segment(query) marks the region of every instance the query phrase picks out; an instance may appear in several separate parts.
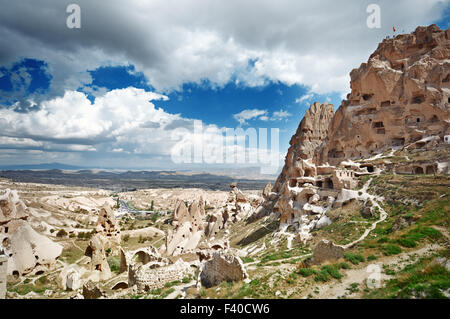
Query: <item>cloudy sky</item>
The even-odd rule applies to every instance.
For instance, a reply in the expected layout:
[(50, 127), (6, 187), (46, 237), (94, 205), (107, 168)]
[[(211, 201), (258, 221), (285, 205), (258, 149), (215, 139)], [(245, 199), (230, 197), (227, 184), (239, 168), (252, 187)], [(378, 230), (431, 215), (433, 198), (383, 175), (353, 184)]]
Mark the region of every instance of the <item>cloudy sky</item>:
[[(75, 1), (49, 0), (0, 0), (0, 161), (0, 165), (45, 163), (56, 162), (80, 166), (117, 168), (178, 169), (195, 167), (174, 162), (170, 152), (191, 135), (195, 121), (211, 131), (205, 135), (206, 144), (218, 144), (224, 128), (279, 128), (279, 159), (283, 159), (289, 145), (289, 140), (310, 104), (315, 101), (334, 103), (336, 109), (349, 90), (349, 72), (366, 60), (385, 36), (393, 34), (393, 25), (400, 32), (411, 32), (418, 26), (436, 23), (442, 28), (449, 28), (450, 0), (433, 0), (365, 1), (357, 0), (287, 1), (151, 0), (104, 1), (98, 0)], [(81, 10), (81, 28), (68, 29), (66, 7), (72, 3), (78, 4)], [(368, 28), (366, 21), (370, 14), (366, 10), (372, 2), (381, 7), (381, 28)], [(201, 167), (208, 170), (209, 164), (202, 163)]]

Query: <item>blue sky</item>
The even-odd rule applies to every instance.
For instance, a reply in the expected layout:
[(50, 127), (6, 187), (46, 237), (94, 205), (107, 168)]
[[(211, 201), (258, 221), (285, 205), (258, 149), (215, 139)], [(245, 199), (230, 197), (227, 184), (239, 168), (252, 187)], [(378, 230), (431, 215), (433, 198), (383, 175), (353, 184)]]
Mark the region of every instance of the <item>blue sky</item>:
[[(178, 165), (170, 161), (170, 149), (175, 144), (168, 139), (174, 127), (192, 127), (194, 119), (212, 128), (280, 128), (280, 159), (286, 153), (291, 138), (309, 105), (316, 101), (333, 103), (336, 109), (349, 90), (349, 72), (365, 61), (394, 25), (409, 33), (419, 25), (437, 24), (444, 29), (448, 28), (450, 11), (449, 1), (386, 1), (378, 1), (382, 10), (382, 29), (368, 29), (365, 23), (367, 1), (347, 1), (353, 5), (353, 11), (332, 1), (323, 0), (314, 5), (283, 0), (279, 4), (263, 1), (256, 7), (236, 1), (225, 3), (188, 1), (175, 7), (166, 1), (156, 1), (149, 6), (132, 1), (126, 6), (119, 0), (111, 1), (105, 18), (92, 1), (80, 1), (83, 21), (81, 30), (70, 30), (63, 25), (66, 14), (64, 2), (44, 1), (38, 6), (32, 1), (23, 1), (20, 6), (1, 0), (3, 11), (0, 15), (0, 108), (0, 122), (7, 120), (0, 131), (0, 165), (58, 162), (93, 167), (172, 169), (194, 168), (189, 165)], [(26, 23), (12, 18), (20, 13)], [(208, 164), (194, 167), (208, 170)]]

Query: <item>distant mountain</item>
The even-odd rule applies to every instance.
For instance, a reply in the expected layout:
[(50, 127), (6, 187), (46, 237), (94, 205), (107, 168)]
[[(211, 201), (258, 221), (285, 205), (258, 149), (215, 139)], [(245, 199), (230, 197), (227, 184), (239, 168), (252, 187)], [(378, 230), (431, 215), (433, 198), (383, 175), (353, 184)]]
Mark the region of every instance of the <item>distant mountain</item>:
[(0, 170), (6, 170), (4, 171), (11, 170), (54, 170), (52, 169), (59, 170), (76, 170), (85, 169), (85, 167), (70, 165), (59, 163), (45, 163), (41, 164), (37, 164), (7, 165), (0, 165)]
[(238, 182), (240, 188), (249, 190), (262, 189), (268, 181), (273, 183), (274, 179), (268, 179), (264, 180), (260, 179), (255, 180), (242, 177), (234, 177), (223, 175), (217, 175), (209, 173), (189, 173), (173, 171), (133, 171), (115, 172), (104, 170), (75, 170), (67, 168), (72, 166), (64, 166), (66, 169), (43, 169), (43, 166), (37, 166), (40, 169), (12, 169), (0, 171), (0, 178), (6, 178), (16, 182), (25, 182), (77, 186), (108, 189), (115, 191), (120, 191), (151, 188), (199, 188), (217, 190), (229, 190), (229, 185), (233, 182)]

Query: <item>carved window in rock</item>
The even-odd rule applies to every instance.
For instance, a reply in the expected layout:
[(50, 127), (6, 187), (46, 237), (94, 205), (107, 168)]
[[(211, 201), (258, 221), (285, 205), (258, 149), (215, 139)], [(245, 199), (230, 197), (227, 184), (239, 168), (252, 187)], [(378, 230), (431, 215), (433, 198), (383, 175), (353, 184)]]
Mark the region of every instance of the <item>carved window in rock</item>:
[(374, 122), (373, 125), (374, 128), (384, 128), (384, 123), (381, 121), (377, 121), (379, 122)]
[(423, 95), (417, 95), (413, 97), (411, 101), (412, 104), (420, 104), (424, 102), (425, 102), (425, 96)]

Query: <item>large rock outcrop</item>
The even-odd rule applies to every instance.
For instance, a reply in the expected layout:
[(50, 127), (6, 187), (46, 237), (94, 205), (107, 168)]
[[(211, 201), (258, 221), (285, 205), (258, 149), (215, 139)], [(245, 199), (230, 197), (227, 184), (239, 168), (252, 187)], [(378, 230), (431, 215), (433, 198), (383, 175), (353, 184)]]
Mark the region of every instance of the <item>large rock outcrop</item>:
[[(322, 198), (318, 194), (315, 178), (320, 172), (313, 161), (312, 158), (320, 144), (325, 140), (328, 130), (328, 126), (334, 114), (334, 108), (332, 104), (325, 103), (321, 104), (316, 102), (307, 110), (296, 132), (291, 139), (289, 149), (285, 159), (285, 164), (271, 191), (277, 193), (279, 196), (273, 196), (277, 201), (274, 208), (282, 215), (280, 219), (282, 224), (297, 221), (301, 232), (306, 234), (314, 227), (315, 223), (310, 223), (311, 219), (306, 216), (311, 213), (316, 221), (321, 217), (325, 210), (315, 204)], [(326, 168), (322, 168), (322, 171), (329, 173)]]
[(320, 264), (326, 261), (336, 260), (344, 257), (344, 248), (331, 242), (326, 240), (321, 240), (316, 246), (313, 252), (313, 256), (312, 260), (314, 264)]
[(292, 137), (290, 141), (290, 145), (285, 160), (285, 164), (272, 189), (273, 192), (281, 193), (290, 180), (299, 177), (315, 175), (315, 169), (310, 166), (305, 160), (313, 158), (318, 148), (326, 138), (328, 133), (328, 128), (334, 114), (334, 105), (326, 103), (322, 104), (315, 101), (305, 113), (305, 115), (299, 125), (296, 132)]
[(90, 240), (85, 252), (85, 255), (91, 258), (89, 266), (91, 273), (90, 279), (94, 281), (100, 281), (109, 279), (112, 275), (107, 259), (106, 254), (105, 247), (107, 239), (102, 235), (97, 233)]
[[(400, 35), (392, 39), (387, 39), (382, 42), (366, 63), (351, 72), (351, 92), (343, 102), (336, 113), (333, 112), (333, 105), (314, 103), (306, 113), (291, 141), (283, 169), (272, 189), (274, 200), (265, 198), (265, 202), (252, 217), (257, 218), (275, 212), (280, 213), (280, 232), (284, 233), (288, 226), (293, 225), (301, 241), (305, 242), (311, 238), (310, 231), (315, 228), (323, 227), (332, 222), (325, 213), (340, 204), (347, 191), (356, 188), (359, 176), (375, 174), (384, 168), (361, 162), (356, 163), (351, 159), (362, 159), (389, 150), (404, 147), (405, 150), (418, 149), (434, 150), (438, 147), (445, 147), (445, 136), (449, 136), (450, 114), (450, 30), (441, 31), (435, 24), (428, 27), (419, 27), (412, 34)], [(404, 167), (396, 166), (396, 173), (431, 174), (449, 171), (446, 163), (409, 163)]]
[(38, 233), (32, 228), (28, 221), (29, 213), (28, 209), (18, 195), (17, 191), (7, 189), (5, 193), (0, 196), (0, 242), (9, 258), (8, 263), (8, 274), (13, 275), (23, 275), (31, 272), (39, 267), (39, 271), (44, 271), (54, 265), (58, 257), (61, 255), (63, 247), (59, 244), (54, 242), (45, 236)]
[(401, 147), (429, 136), (438, 136), (442, 143), (450, 131), (450, 30), (440, 30), (435, 24), (428, 27), (418, 27), (413, 33), (400, 35), (383, 41), (369, 58), (368, 63), (362, 63), (360, 67), (351, 71), (351, 92), (342, 103), (330, 124), (327, 139), (316, 156), (316, 161), (335, 165), (346, 159), (354, 159), (364, 157), (395, 147)]
[(184, 201), (178, 201), (174, 211), (174, 215), (172, 223), (175, 227), (174, 231), (169, 231), (166, 240), (166, 254), (169, 256), (173, 256), (192, 251), (196, 248), (204, 232), (204, 228), (202, 216), (204, 213), (204, 201), (193, 201), (187, 209)]
[(98, 217), (96, 228), (96, 232), (103, 235), (114, 244), (120, 245), (121, 241), (121, 233), (119, 221), (116, 220), (114, 213), (110, 206), (106, 203), (100, 210)]

